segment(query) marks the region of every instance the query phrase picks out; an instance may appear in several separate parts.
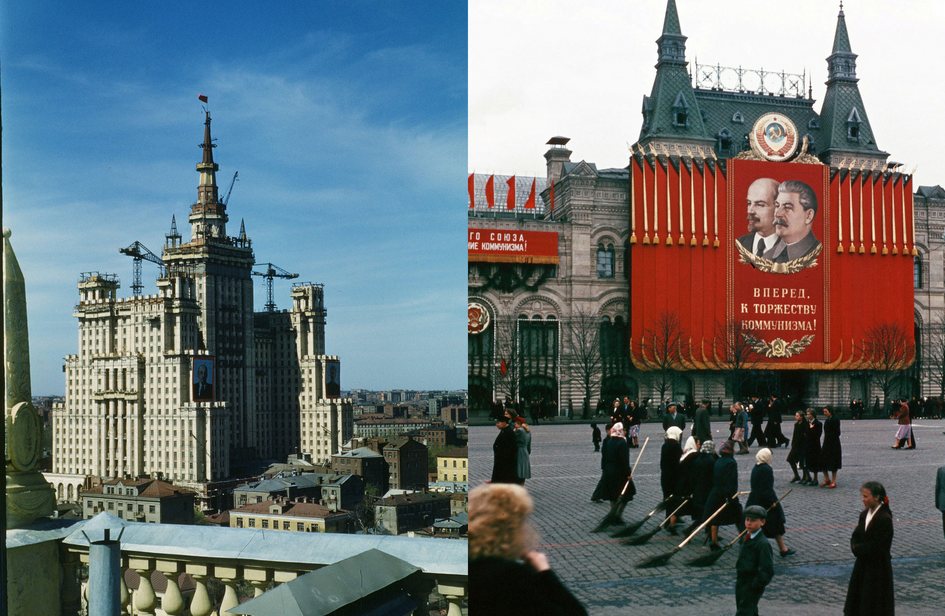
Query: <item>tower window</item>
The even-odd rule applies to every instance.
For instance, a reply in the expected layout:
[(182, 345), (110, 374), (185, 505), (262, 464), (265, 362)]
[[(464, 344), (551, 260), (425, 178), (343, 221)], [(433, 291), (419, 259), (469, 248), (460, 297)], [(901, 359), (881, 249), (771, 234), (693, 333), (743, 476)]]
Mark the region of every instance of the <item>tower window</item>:
[(922, 268), (923, 270), (921, 256), (916, 256), (914, 259), (914, 289), (922, 289), (923, 287)]
[(848, 130), (847, 137), (849, 141), (859, 141), (860, 135), (860, 126), (862, 122), (861, 118), (856, 108), (854, 106), (848, 116), (847, 121), (847, 128)]
[(613, 245), (609, 245), (599, 244), (597, 250), (597, 274), (599, 278), (613, 278), (615, 274), (615, 250)]
[(681, 91), (674, 100), (673, 109), (673, 125), (677, 127), (686, 127), (688, 123), (688, 108), (689, 106)]

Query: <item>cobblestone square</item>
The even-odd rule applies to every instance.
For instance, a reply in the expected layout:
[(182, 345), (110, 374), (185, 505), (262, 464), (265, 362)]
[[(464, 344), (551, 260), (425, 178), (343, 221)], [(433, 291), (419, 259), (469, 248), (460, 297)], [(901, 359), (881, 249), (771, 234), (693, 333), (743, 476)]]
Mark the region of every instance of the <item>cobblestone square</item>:
[[(894, 518), (893, 564), (897, 611), (915, 616), (945, 614), (945, 547), (941, 514), (934, 506), (935, 472), (945, 461), (945, 420), (923, 420), (916, 422), (917, 450), (892, 450), (895, 422), (884, 420), (842, 421), (843, 468), (839, 472), (836, 489), (792, 485), (786, 447), (772, 450), (776, 492), (781, 496), (794, 487), (784, 504), (787, 521), (786, 543), (798, 553), (782, 560), (775, 549), (775, 576), (760, 603), (760, 614), (815, 615), (841, 614), (854, 559), (848, 543), (862, 507), (858, 487), (867, 480), (879, 480), (887, 489)], [(686, 562), (709, 551), (698, 536), (662, 567), (639, 569), (634, 565), (645, 558), (672, 550), (683, 538), (661, 532), (643, 546), (626, 546), (608, 535), (589, 532), (609, 510), (609, 504), (589, 502), (599, 476), (599, 456), (593, 449), (589, 424), (543, 424), (532, 427), (532, 477), (526, 485), (535, 500), (534, 522), (552, 567), (592, 614), (670, 614), (733, 615), (736, 547), (709, 568), (686, 567)], [(638, 493), (622, 515), (626, 522), (638, 521), (660, 501), (659, 452), (664, 437), (658, 423), (644, 424), (640, 438), (652, 437), (634, 477)], [(470, 427), (471, 482), (475, 486), (490, 478), (495, 427)], [(749, 455), (735, 456), (739, 466), (739, 489), (747, 491), (757, 445)], [(728, 421), (711, 424), (717, 443), (728, 434)], [(733, 526), (720, 528), (720, 542), (730, 541), (737, 534)], [(652, 529), (662, 518), (655, 515), (641, 531)], [(785, 417), (784, 432), (790, 436), (791, 422)], [(639, 450), (631, 448), (631, 464)]]

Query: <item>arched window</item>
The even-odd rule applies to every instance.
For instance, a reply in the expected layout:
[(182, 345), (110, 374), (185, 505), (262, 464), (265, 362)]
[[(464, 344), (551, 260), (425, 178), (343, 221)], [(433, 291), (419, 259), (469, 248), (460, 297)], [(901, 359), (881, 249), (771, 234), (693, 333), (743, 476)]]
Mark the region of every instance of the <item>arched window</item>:
[(915, 256), (914, 259), (914, 288), (919, 289), (923, 288), (922, 263), (921, 256)]
[(597, 274), (599, 278), (614, 278), (615, 272), (615, 250), (613, 244), (604, 245), (602, 242), (597, 249)]

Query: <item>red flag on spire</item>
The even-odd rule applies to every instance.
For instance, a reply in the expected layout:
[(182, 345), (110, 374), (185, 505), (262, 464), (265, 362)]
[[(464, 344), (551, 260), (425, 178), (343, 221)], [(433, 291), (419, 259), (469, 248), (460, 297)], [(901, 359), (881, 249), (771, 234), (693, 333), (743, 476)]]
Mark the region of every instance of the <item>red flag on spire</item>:
[(475, 205), (474, 192), (474, 173), (470, 173), (468, 179), (468, 184), (469, 206), (470, 209), (474, 209)]
[(494, 192), (494, 175), (491, 175), (486, 182), (485, 188), (485, 192), (487, 204), (490, 209), (494, 207), (495, 203)]
[(530, 191), (529, 195), (524, 206), (524, 210), (533, 209), (536, 207), (536, 180), (534, 177), (533, 180)]
[(208, 103), (208, 98), (207, 96), (203, 94), (199, 94), (197, 99), (204, 103)]
[(515, 192), (516, 179), (514, 175), (506, 182), (509, 188), (507, 195), (507, 210), (514, 210), (516, 205)]
[(550, 211), (553, 212), (555, 205), (555, 187), (554, 182), (552, 179), (550, 190)]

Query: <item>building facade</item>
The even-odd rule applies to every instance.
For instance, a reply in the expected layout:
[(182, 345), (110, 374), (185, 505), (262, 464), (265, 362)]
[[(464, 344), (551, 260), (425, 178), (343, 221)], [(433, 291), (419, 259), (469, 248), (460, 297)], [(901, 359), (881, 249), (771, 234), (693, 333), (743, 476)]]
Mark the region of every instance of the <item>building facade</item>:
[(442, 482), (468, 482), (468, 449), (464, 447), (452, 449), (443, 452), (437, 456), (437, 481)]
[(83, 519), (91, 519), (103, 511), (130, 521), (153, 523), (192, 524), (194, 520), (196, 493), (191, 490), (181, 488), (160, 480), (149, 479), (133, 480), (113, 479), (82, 492), (81, 497)]
[(136, 242), (123, 252), (135, 258), (137, 273), (142, 259), (155, 262), (162, 268), (155, 295), (140, 295), (140, 279), (136, 277), (132, 297), (118, 298), (119, 280), (114, 274), (85, 273), (78, 282), (79, 300), (74, 313), (78, 321), (78, 353), (65, 358), (66, 402), (54, 411), (53, 472), (65, 476), (120, 477), (161, 476), (206, 493), (208, 485), (244, 473), (243, 462), (265, 458), (284, 458), (291, 453), (307, 453), (317, 460), (327, 460), (351, 435), (354, 420), (351, 402), (340, 395), (338, 357), (324, 354), (325, 314), (323, 286), (306, 282), (292, 286), (292, 310), (254, 313), (253, 270), (256, 258), (243, 222), (237, 236), (228, 235), (229, 213), (219, 195), (208, 111), (205, 124), (196, 200), (190, 208), (190, 240), (184, 241), (173, 218), (160, 258)]
[(350, 513), (331, 509), (322, 505), (303, 501), (288, 501), (282, 498), (244, 505), (229, 512), (230, 528), (251, 528), (298, 532), (324, 532), (343, 533), (350, 532), (353, 523)]
[[(545, 177), (469, 175), (469, 316), (468, 353), (469, 401), (471, 416), (481, 418), (503, 400), (511, 400), (530, 413), (549, 415), (593, 413), (624, 394), (657, 404), (661, 398), (727, 400), (750, 393), (778, 393), (804, 404), (849, 404), (851, 397), (871, 400), (884, 394), (868, 366), (835, 368), (751, 369), (743, 380), (733, 380), (720, 362), (683, 361), (654, 370), (654, 358), (632, 350), (639, 343), (641, 315), (656, 295), (672, 295), (680, 307), (701, 301), (695, 288), (676, 291), (677, 269), (640, 269), (652, 246), (707, 252), (728, 247), (743, 232), (744, 221), (730, 228), (713, 227), (710, 206), (714, 189), (722, 202), (735, 200), (743, 221), (745, 200), (723, 191), (738, 160), (760, 158), (752, 144), (756, 123), (771, 113), (797, 127), (792, 161), (823, 168), (833, 202), (850, 200), (849, 235), (838, 243), (852, 254), (855, 234), (861, 254), (872, 214), (857, 213), (852, 203), (870, 204), (863, 191), (875, 191), (875, 203), (894, 208), (888, 224), (898, 225), (901, 250), (893, 245), (887, 262), (914, 271), (914, 326), (908, 333), (915, 357), (899, 365), (889, 396), (943, 395), (943, 355), (945, 191), (940, 187), (916, 187), (878, 145), (858, 85), (855, 60), (841, 8), (827, 66), (827, 91), (818, 111), (803, 75), (785, 75), (780, 89), (732, 88), (690, 65), (674, 0), (669, 0), (659, 40), (656, 73), (651, 92), (643, 97), (641, 126), (628, 167), (602, 169), (592, 162), (572, 159), (567, 136), (548, 140)], [(640, 271), (652, 280), (643, 285)], [(656, 328), (652, 318), (643, 327)]]

